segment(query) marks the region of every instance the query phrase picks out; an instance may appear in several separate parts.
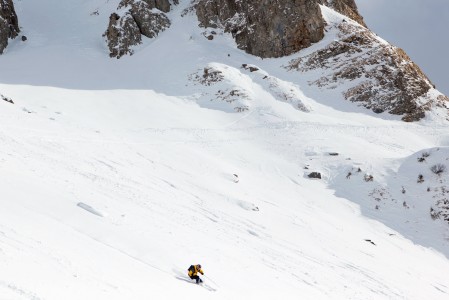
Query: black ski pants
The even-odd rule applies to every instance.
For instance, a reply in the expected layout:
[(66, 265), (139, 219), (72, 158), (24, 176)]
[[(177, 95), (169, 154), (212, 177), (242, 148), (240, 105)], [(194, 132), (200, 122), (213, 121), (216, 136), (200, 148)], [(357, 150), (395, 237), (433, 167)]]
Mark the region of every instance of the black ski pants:
[(201, 282), (202, 282), (202, 281), (198, 275), (193, 275), (195, 276), (190, 276), (191, 279), (196, 280), (196, 282), (197, 284)]

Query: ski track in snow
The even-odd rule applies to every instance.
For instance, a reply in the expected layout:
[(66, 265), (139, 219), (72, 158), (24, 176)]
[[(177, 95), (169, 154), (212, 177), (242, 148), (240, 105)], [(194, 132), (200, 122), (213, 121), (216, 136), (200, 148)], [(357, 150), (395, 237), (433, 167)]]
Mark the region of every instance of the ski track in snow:
[[(2, 294), (2, 298), (6, 300), (6, 299), (11, 300), (17, 299), (18, 300), (22, 299), (33, 300), (39, 300), (43, 299), (38, 297), (32, 293), (25, 290), (14, 285), (15, 284), (11, 284), (1, 281), (0, 282), (0, 294)], [(7, 297), (9, 298), (4, 298)]]

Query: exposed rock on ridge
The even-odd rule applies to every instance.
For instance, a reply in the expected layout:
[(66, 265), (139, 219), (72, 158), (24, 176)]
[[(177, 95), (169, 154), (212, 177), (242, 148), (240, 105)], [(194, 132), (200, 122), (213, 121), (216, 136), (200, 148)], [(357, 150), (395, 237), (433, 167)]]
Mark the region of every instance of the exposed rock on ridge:
[(13, 0), (0, 0), (0, 53), (1, 55), (8, 44), (8, 39), (17, 37), (17, 36), (20, 31), (18, 24), (18, 19), (14, 7)]
[(226, 0), (197, 0), (196, 5), (196, 13), (202, 27), (222, 28), (233, 35), (239, 48), (251, 54), (264, 58), (285, 56), (307, 47), (323, 38), (324, 34), (324, 23), (319, 6), (316, 0), (248, 0), (244, 1)]
[(425, 117), (425, 112), (434, 107), (440, 107), (446, 109), (447, 116), (448, 99), (433, 89), (433, 85), (417, 65), (413, 63), (404, 51), (381, 40), (373, 33), (367, 29), (352, 22), (343, 21), (338, 24), (334, 24), (327, 30), (335, 31), (337, 39), (324, 47), (310, 54), (291, 61), (288, 68), (306, 72), (320, 69), (318, 77), (310, 83), (319, 87), (327, 87), (333, 89), (342, 88), (345, 99), (359, 104), (378, 113), (386, 112), (402, 116), (403, 121), (417, 121)]
[(139, 45), (142, 41), (142, 35), (150, 38), (154, 38), (162, 31), (168, 28), (171, 24), (169, 18), (161, 11), (168, 12), (170, 9), (170, 2), (167, 0), (122, 0), (119, 5), (116, 13), (111, 14), (108, 28), (104, 35), (106, 37), (111, 57), (119, 58), (125, 54), (133, 55), (132, 46)]

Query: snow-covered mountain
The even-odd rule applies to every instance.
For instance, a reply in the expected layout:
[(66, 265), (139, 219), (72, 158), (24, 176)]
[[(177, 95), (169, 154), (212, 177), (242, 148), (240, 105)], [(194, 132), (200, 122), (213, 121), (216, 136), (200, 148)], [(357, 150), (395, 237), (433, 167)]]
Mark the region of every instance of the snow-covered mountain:
[[(265, 19), (235, 14), (241, 8), (252, 12), (253, 1), (141, 1), (95, 0), (58, 1), (50, 0), (14, 0), (20, 32), (15, 39), (10, 38), (0, 58), (0, 274), (0, 299), (349, 299), (447, 299), (449, 295), (449, 223), (449, 140), (446, 97), (433, 88), (431, 82), (403, 52), (368, 31), (351, 1), (301, 1), (311, 12), (319, 2), (318, 14), (310, 19), (300, 16), (301, 24), (319, 24), (323, 19), (322, 37), (315, 41), (291, 38), (292, 53), (255, 56), (250, 51), (263, 51), (263, 43), (253, 49), (252, 30), (262, 37), (263, 33), (246, 21)], [(186, 276), (188, 266), (200, 262), (205, 272), (205, 286), (196, 286)], [(209, 5), (225, 5), (233, 20), (216, 13), (216, 27), (206, 22), (213, 15), (197, 13)], [(0, 0), (1, 7), (11, 7), (11, 0)], [(274, 21), (278, 9), (266, 12)], [(119, 43), (110, 43), (113, 36)]]

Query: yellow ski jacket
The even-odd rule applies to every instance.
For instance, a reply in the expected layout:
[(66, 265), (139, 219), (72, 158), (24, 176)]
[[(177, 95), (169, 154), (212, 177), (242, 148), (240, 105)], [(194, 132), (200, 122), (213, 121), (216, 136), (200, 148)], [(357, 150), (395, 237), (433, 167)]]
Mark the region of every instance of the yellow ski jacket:
[(202, 269), (197, 266), (199, 265), (193, 265), (188, 269), (188, 273), (189, 277), (195, 276), (199, 273), (198, 272), (202, 274), (203, 276), (204, 274), (204, 273)]

